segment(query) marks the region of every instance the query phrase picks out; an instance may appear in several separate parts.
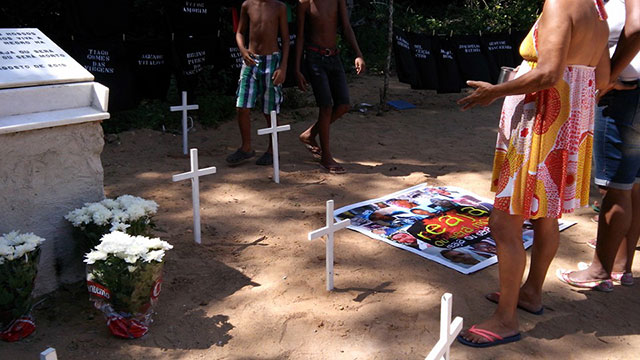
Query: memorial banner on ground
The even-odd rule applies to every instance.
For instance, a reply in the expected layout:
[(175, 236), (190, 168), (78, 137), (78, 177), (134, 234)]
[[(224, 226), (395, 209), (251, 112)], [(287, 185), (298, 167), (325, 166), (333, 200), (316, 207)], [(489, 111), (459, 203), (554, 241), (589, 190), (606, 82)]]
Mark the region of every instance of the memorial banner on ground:
[[(337, 220), (351, 219), (351, 229), (370, 237), (409, 251), (465, 274), (469, 274), (487, 267), (497, 262), (496, 247), (489, 228), (489, 217), (493, 207), (492, 202), (460, 188), (452, 187), (431, 187), (426, 184), (421, 184), (386, 196), (343, 207), (334, 211), (334, 215)], [(523, 246), (528, 249), (533, 244), (533, 232), (529, 223), (523, 227)], [(560, 221), (560, 231), (576, 224)]]

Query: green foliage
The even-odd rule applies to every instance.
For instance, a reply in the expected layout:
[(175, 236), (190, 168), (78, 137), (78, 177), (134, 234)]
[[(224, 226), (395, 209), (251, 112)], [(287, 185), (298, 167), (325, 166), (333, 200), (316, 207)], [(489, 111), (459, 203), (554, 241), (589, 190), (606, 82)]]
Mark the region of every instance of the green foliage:
[(37, 271), (40, 249), (33, 251), (18, 259), (11, 260), (7, 260), (2, 264), (0, 264), (0, 330), (2, 330), (14, 320), (27, 313), (31, 307), (31, 296)]
[[(108, 289), (111, 295), (109, 301), (116, 312), (130, 314), (144, 314), (148, 307), (155, 282), (161, 277), (163, 263), (154, 261), (146, 262), (139, 260), (134, 264), (129, 264), (124, 260), (114, 255), (109, 255), (106, 260), (98, 261), (94, 264), (89, 266), (89, 273), (92, 281), (104, 286)], [(130, 267), (135, 267), (134, 271), (129, 270)]]

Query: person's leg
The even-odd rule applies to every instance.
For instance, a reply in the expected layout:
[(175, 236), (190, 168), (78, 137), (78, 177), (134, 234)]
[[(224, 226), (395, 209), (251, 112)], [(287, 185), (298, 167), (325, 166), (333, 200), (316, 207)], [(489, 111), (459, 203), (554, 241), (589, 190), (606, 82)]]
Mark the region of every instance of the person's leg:
[(631, 224), (619, 248), (613, 267), (613, 272), (624, 273), (631, 273), (633, 261), (640, 234), (640, 184), (635, 183), (631, 193), (632, 211), (632, 219)]
[(568, 276), (571, 280), (576, 281), (604, 280), (609, 279), (615, 258), (623, 238), (630, 228), (632, 208), (631, 201), (631, 190), (623, 190), (608, 188), (602, 202), (601, 213), (599, 218), (596, 250), (591, 265), (585, 270), (571, 272)]
[(327, 122), (331, 122), (331, 112), (333, 102), (331, 96), (329, 82), (327, 74), (325, 61), (321, 56), (313, 54), (308, 54), (305, 61), (305, 65), (307, 70), (308, 80), (311, 85), (317, 105), (319, 109), (318, 120), (315, 122), (299, 135), (299, 140), (315, 155), (319, 156), (321, 151), (316, 139), (320, 131), (320, 123)]
[[(519, 297), (520, 289), (526, 261), (526, 257), (522, 241), (522, 228), (523, 220), (522, 216), (509, 214), (504, 211), (493, 209), (490, 219), (491, 233), (496, 243), (498, 259), (500, 290), (501, 294), (498, 305), (493, 315), (486, 320), (476, 325), (477, 328), (493, 332), (503, 337), (512, 336), (519, 332), (519, 324), (516, 311)], [(462, 335), (466, 340), (478, 343), (487, 342), (485, 337), (466, 331)]]
[(251, 109), (247, 108), (237, 108), (237, 119), (240, 131), (242, 143), (240, 149), (244, 152), (248, 153), (252, 151), (251, 138), (251, 134), (250, 113)]
[(531, 262), (528, 276), (523, 286), (521, 287), (519, 297), (519, 305), (532, 311), (536, 311), (542, 308), (542, 287), (544, 282), (550, 265), (557, 251), (559, 243), (559, 233), (558, 220), (551, 218), (540, 218), (532, 221), (534, 232), (534, 238), (531, 255)]

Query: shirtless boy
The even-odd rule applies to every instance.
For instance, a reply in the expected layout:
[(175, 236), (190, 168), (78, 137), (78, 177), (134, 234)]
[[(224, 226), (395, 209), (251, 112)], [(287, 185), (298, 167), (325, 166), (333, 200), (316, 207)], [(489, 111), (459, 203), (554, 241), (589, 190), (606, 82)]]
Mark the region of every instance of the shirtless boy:
[[(285, 80), (289, 47), (289, 41), (282, 41), (282, 53), (280, 53), (278, 43), (278, 31), (282, 39), (289, 39), (286, 6), (278, 0), (246, 0), (242, 5), (236, 37), (237, 44), (242, 55), (244, 62), (240, 75), (236, 101), (237, 115), (242, 141), (241, 147), (234, 153), (228, 156), (226, 160), (229, 165), (237, 165), (255, 156), (255, 152), (252, 148), (251, 141), (250, 111), (255, 105), (258, 98), (262, 99), (263, 112), (268, 126), (270, 126), (270, 111), (279, 112), (282, 101), (282, 84)], [(268, 149), (255, 163), (259, 165), (269, 165), (273, 163), (272, 147), (271, 142)], [(249, 27), (249, 45), (247, 49), (244, 34)]]
[[(348, 111), (350, 107), (349, 97), (345, 74), (337, 49), (337, 33), (338, 27), (342, 27), (344, 37), (356, 54), (355, 65), (357, 75), (365, 70), (365, 63), (352, 28), (349, 22), (345, 0), (300, 0), (297, 12), (298, 28), (295, 63), (298, 87), (305, 92), (309, 81), (313, 90), (319, 110), (318, 120), (310, 127), (300, 135), (300, 139), (314, 156), (319, 157), (323, 167), (330, 173), (345, 173), (345, 169), (335, 161), (330, 151), (329, 141), (330, 125)], [(301, 65), (303, 57), (303, 52), (308, 79), (301, 73)], [(320, 141), (320, 148), (315, 138), (319, 135)], [(309, 32), (305, 33), (306, 22), (310, 23), (306, 28)]]

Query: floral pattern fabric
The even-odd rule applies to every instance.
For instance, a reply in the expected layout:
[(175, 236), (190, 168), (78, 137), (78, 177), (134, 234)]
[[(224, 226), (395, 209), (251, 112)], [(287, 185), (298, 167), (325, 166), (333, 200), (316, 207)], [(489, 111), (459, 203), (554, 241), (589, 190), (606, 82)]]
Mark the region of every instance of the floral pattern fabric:
[[(496, 194), (494, 207), (507, 213), (521, 215), (527, 218), (560, 218), (562, 214), (571, 212), (577, 208), (588, 205), (591, 167), (595, 98), (595, 67), (572, 65), (566, 67), (562, 79), (554, 87), (532, 93), (506, 97), (501, 114), (500, 125), (493, 165), (492, 189)], [(520, 67), (517, 77), (535, 68), (537, 57), (537, 22), (520, 47), (521, 54), (525, 60)]]

